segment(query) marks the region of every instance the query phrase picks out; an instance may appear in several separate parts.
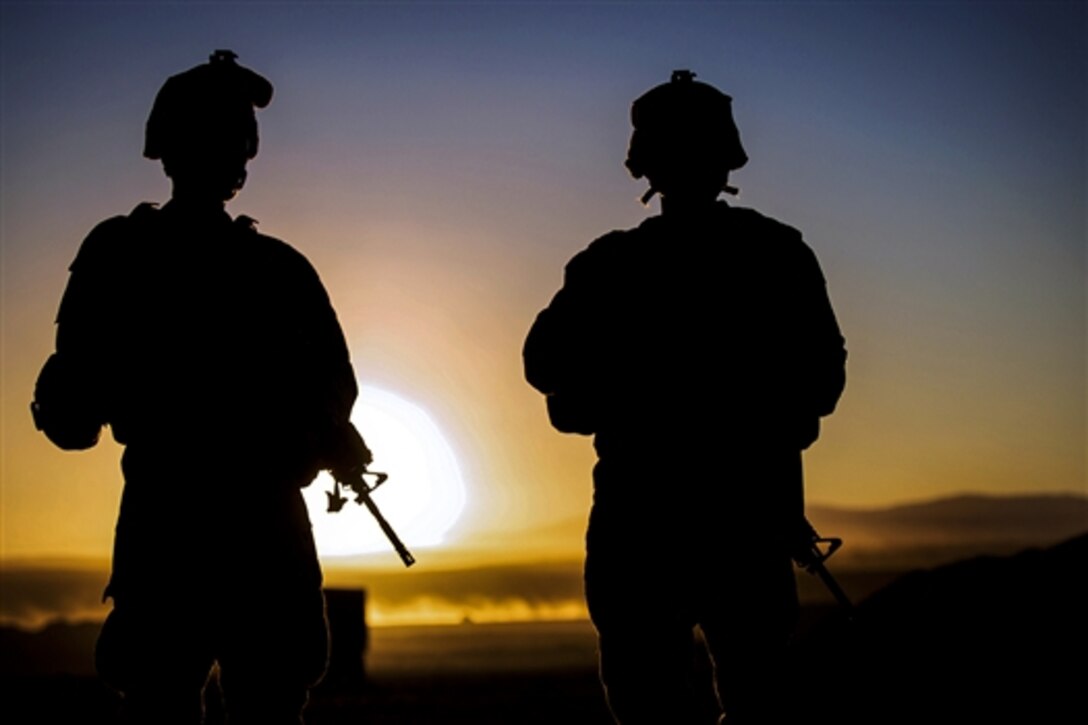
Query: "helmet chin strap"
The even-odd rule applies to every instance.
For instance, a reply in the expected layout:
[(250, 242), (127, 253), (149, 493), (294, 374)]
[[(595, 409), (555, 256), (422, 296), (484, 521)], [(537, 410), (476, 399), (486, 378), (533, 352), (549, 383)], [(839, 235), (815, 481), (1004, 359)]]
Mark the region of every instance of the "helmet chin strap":
[[(659, 191), (651, 185), (639, 200), (642, 205), (646, 206)], [(739, 193), (739, 188), (728, 184), (724, 184), (721, 191), (730, 195), (735, 196)]]

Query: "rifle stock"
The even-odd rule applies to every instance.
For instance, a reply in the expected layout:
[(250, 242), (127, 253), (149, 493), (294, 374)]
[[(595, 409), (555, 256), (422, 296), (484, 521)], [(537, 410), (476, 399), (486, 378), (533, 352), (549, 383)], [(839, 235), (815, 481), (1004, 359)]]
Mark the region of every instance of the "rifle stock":
[(827, 568), (824, 562), (842, 546), (842, 539), (834, 537), (821, 537), (806, 518), (803, 522), (803, 528), (800, 545), (793, 557), (797, 565), (820, 578), (840, 606), (846, 611), (848, 619), (853, 617), (853, 605), (848, 596)]

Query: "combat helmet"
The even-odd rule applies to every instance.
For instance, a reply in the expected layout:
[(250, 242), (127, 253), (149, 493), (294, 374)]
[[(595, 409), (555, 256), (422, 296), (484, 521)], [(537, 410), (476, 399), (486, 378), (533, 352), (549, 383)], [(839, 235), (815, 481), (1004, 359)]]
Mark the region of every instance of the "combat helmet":
[[(748, 159), (741, 142), (731, 109), (731, 97), (708, 84), (695, 81), (695, 74), (688, 70), (675, 70), (668, 83), (656, 86), (635, 100), (631, 109), (632, 134), (625, 164), (634, 178), (651, 178), (666, 169), (680, 170), (685, 173), (720, 173), (725, 177), (729, 172), (743, 167)], [(642, 201), (647, 201), (656, 190), (651, 188)], [(724, 190), (736, 192), (730, 186)]]
[(258, 149), (258, 136), (255, 109), (267, 106), (271, 99), (273, 90), (271, 83), (255, 72), (236, 63), (237, 55), (230, 50), (215, 50), (208, 62), (168, 78), (156, 96), (145, 130), (144, 156), (150, 159), (164, 159), (179, 153), (185, 153), (197, 145), (228, 136), (245, 138), (247, 159), (254, 159)]

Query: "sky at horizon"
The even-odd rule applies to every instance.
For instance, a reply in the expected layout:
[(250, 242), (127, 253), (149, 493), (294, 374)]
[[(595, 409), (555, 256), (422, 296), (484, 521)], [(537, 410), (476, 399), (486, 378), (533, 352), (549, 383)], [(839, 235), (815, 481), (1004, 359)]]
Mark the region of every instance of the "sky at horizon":
[[(464, 483), (464, 507), (447, 534), (447, 545), (540, 531), (585, 515), (590, 499), (591, 441), (550, 430), (541, 399), (521, 378), (520, 345), (534, 317), (560, 286), (564, 263), (597, 236), (655, 213), (635, 201), (645, 188), (623, 170), (631, 100), (683, 67), (730, 94), (750, 163), (731, 179), (742, 191), (735, 201), (799, 227), (819, 257), (850, 353), (847, 392), (806, 461), (810, 501), (872, 508), (960, 493), (1086, 492), (1086, 356), (1086, 11), (1083, 3), (648, 3), (326, 3), (58, 3), (0, 4), (0, 557), (108, 556), (121, 484), (118, 447), (109, 441), (86, 453), (61, 453), (33, 429), (27, 409), (38, 370), (52, 349), (56, 307), (79, 242), (96, 223), (145, 201), (166, 201), (170, 190), (158, 164), (141, 159), (143, 127), (152, 99), (166, 77), (200, 63), (216, 48), (230, 48), (276, 86), (272, 104), (259, 114), (262, 150), (230, 212), (260, 219), (260, 230), (298, 247), (320, 272), (344, 327), (361, 384), (396, 395), (425, 412), (455, 453)], [(576, 538), (554, 548), (577, 551)]]

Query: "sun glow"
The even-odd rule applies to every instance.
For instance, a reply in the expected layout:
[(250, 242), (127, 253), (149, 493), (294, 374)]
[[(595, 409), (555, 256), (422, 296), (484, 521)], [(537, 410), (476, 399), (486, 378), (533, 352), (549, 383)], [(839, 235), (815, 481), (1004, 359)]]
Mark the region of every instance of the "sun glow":
[[(389, 479), (371, 495), (373, 500), (409, 549), (442, 545), (445, 536), (458, 518), (465, 505), (465, 487), (454, 452), (431, 417), (421, 408), (392, 393), (372, 387), (363, 387), (352, 419), (375, 456), (370, 470), (388, 473)], [(332, 490), (333, 482), (328, 473), (323, 473), (304, 491), (319, 554), (324, 557), (348, 556), (388, 550), (395, 560), (391, 545), (364, 506), (356, 505), (350, 491), (345, 492), (350, 502), (338, 513), (328, 513), (326, 492)]]

